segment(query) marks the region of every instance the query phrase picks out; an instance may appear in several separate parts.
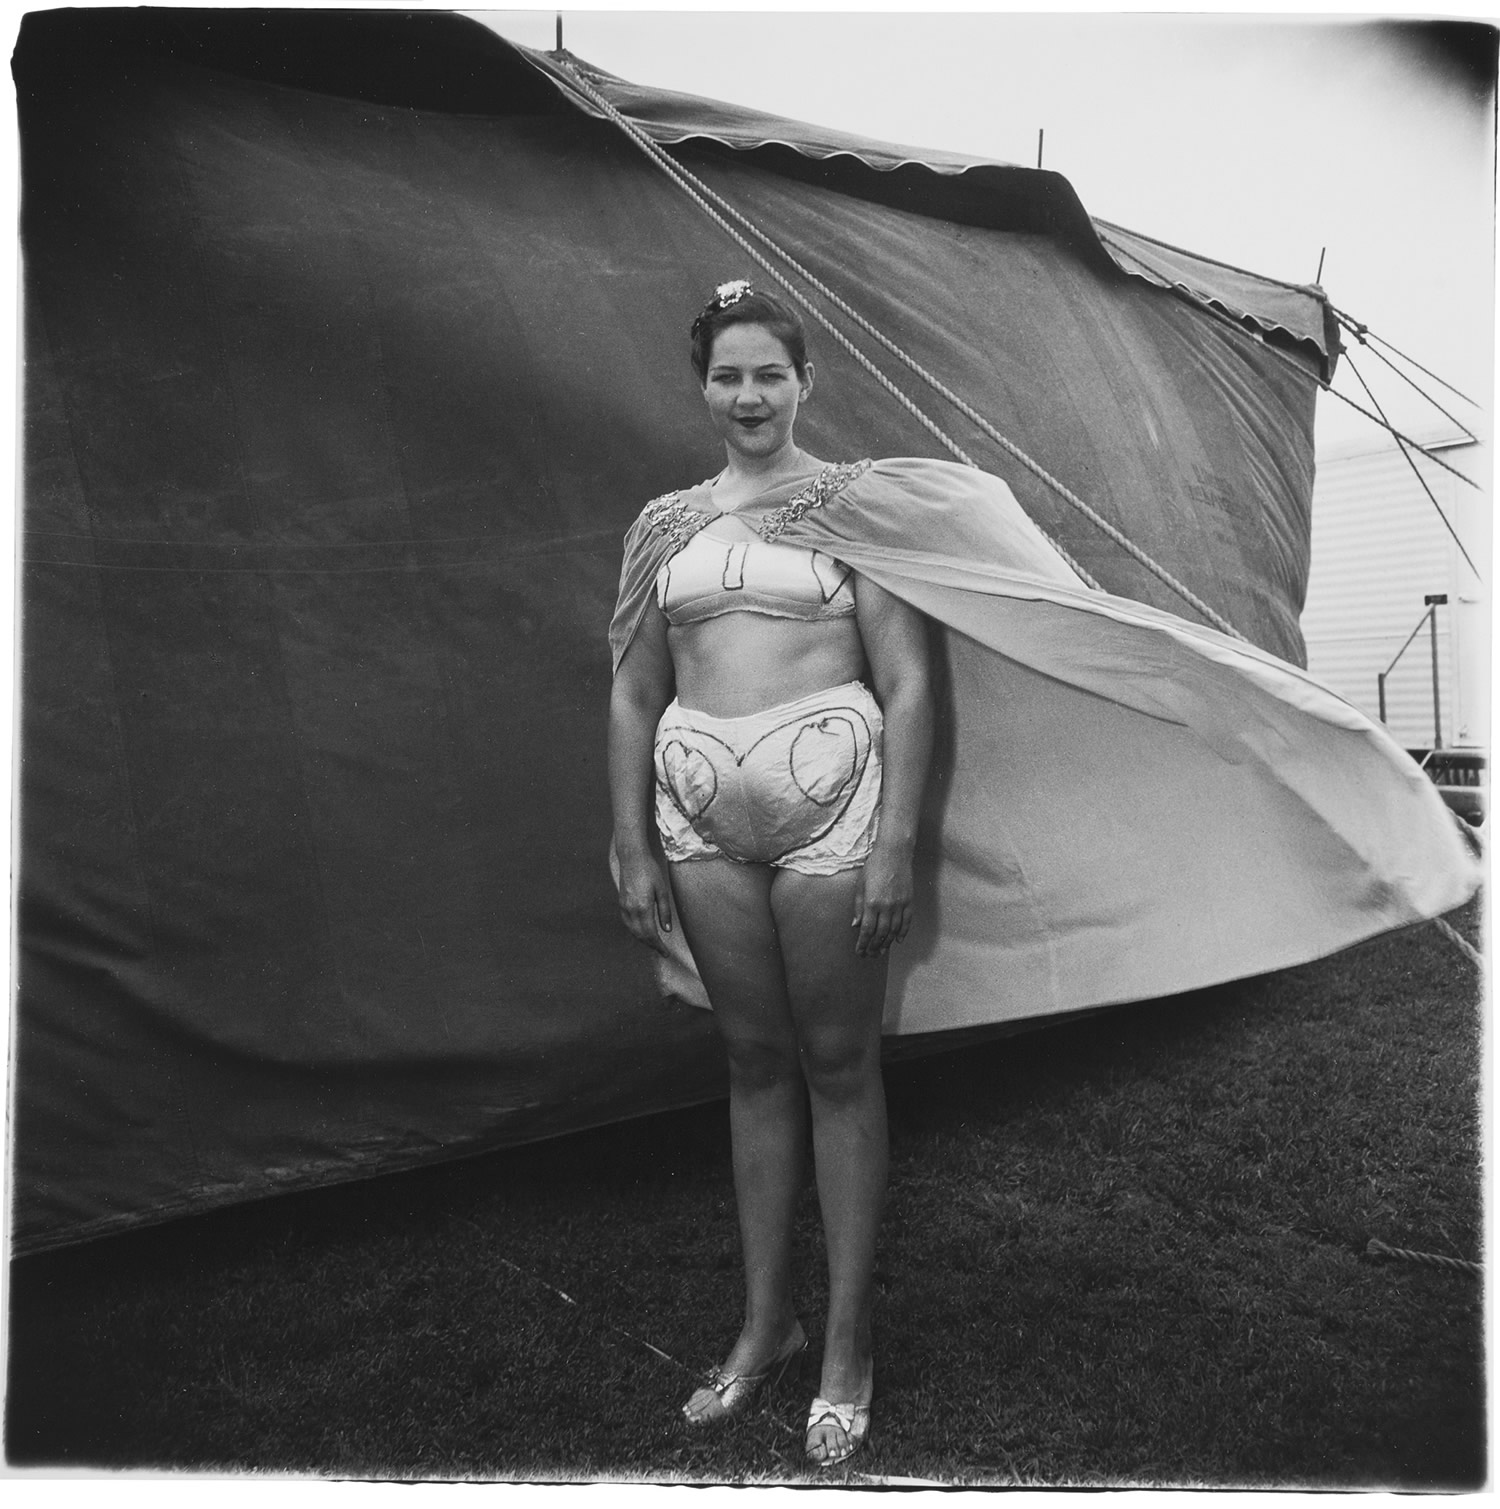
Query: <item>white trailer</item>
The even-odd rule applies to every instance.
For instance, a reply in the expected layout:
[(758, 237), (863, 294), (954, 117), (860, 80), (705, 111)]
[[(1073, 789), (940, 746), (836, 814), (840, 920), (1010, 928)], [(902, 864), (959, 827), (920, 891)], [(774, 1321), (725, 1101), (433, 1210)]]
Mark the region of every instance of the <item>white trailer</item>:
[(1486, 569), (1490, 556), (1490, 448), (1468, 438), (1437, 437), (1424, 440), (1444, 461), (1480, 485), (1473, 488), (1432, 460), (1412, 454), (1437, 503), (1428, 497), (1400, 448), (1389, 437), (1320, 455), (1313, 497), (1311, 572), (1302, 622), (1311, 673), (1372, 717), (1382, 717), (1397, 740), (1431, 765), (1441, 785), (1478, 783), (1489, 739), (1490, 615), (1486, 590), (1469, 562)]

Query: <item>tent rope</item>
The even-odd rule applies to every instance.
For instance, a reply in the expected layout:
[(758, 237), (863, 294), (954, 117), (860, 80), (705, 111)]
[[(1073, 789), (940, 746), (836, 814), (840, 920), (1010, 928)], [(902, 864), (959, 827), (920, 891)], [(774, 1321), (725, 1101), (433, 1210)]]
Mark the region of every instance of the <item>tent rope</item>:
[[(1482, 575), (1465, 547), (1454, 526), (1444, 512), (1427, 480), (1422, 474), (1406, 444), (1397, 437), (1398, 447), (1458, 549), (1478, 580), (1483, 581)], [(1354, 363), (1352, 355), (1346, 351), (1344, 359), (1374, 406), (1384, 419), (1384, 412), (1374, 394)]]
[(1417, 450), (1436, 465), (1449, 472), (1465, 484), (1479, 491), (1483, 490), (1481, 485), (1444, 459), (1429, 447), (1398, 430), (1387, 421), (1327, 383), (1319, 382), (1322, 390), (1389, 432), (1397, 440)]
[[(1478, 438), (1473, 431), (1454, 415), (1372, 343), (1367, 328), (1336, 314), (1342, 328), (1348, 330), (1362, 346), (1379, 360), (1429, 404), (1453, 424), (1471, 441), (1477, 443)], [(1370, 393), (1369, 386), (1361, 380), (1366, 392)], [(1345, 355), (1348, 360), (1348, 350), (1345, 346)]]
[[(1397, 440), (1409, 445), (1471, 487), (1483, 491), (1482, 486), (1425, 445), (1397, 430), (1387, 421), (1332, 386), (1330, 382), (1309, 371), (1292, 356), (1267, 339), (1260, 331), (1248, 328), (1241, 320), (1217, 306), (1213, 301), (1182, 284), (1172, 284), (1170, 291), (1199, 308), (1224, 325), (1253, 340), (1279, 359), (1301, 378), (1318, 386), (1320, 390), (1339, 400), (1393, 435)], [(1147, 264), (1116, 244), (1112, 244), (1112, 254), (1135, 263), (1144, 276), (1159, 277)]]
[(1371, 1236), (1365, 1250), (1365, 1256), (1392, 1258), (1445, 1269), (1479, 1275), (1483, 1274), (1483, 1265), (1475, 1261), (1390, 1246)]
[[(1017, 460), (1224, 634), (1248, 644), (1248, 638), (1051, 473), (1047, 471), (893, 341), (855, 311), (750, 220), (674, 160), (610, 102), (569, 59), (559, 61), (586, 96), (760, 266), (775, 279), (844, 350), (953, 454), (970, 467), (977, 464), (932, 420), (831, 323), (783, 274), (727, 221), (726, 216), (739, 223), (818, 292), (962, 413), (995, 443)], [(1099, 590), (1099, 585), (1049, 534), (1052, 545), (1087, 584)]]
[(1483, 955), (1455, 928), (1444, 919), (1439, 917), (1431, 919), (1432, 924), (1438, 931), (1463, 952), (1476, 967), (1484, 968)]
[(1459, 398), (1476, 408), (1482, 408), (1481, 404), (1432, 371), (1358, 320), (1330, 303), (1330, 308), (1338, 321), (1353, 333), (1364, 345), (1367, 339), (1384, 346), (1422, 373), (1431, 378)]

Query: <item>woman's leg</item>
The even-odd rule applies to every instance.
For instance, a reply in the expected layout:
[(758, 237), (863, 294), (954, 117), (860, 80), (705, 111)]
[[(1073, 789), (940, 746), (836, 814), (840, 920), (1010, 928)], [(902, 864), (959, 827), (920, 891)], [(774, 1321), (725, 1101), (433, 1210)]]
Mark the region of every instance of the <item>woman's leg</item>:
[(876, 1237), (886, 1185), (888, 1150), (885, 1102), (880, 1067), (880, 1036), (887, 966), (884, 957), (860, 957), (854, 953), (854, 900), (860, 872), (856, 869), (831, 876), (810, 876), (780, 870), (771, 884), (771, 901), (811, 1105), (816, 1177), (828, 1251), (830, 1297), (820, 1393), (832, 1402), (860, 1401), (869, 1382), (871, 1363), (870, 1317)]
[(760, 1373), (786, 1341), (796, 1318), (791, 1288), (792, 1223), (804, 1167), (807, 1132), (807, 1103), (770, 896), (772, 873), (767, 867), (709, 859), (671, 865), (673, 891), (685, 934), (706, 987), (728, 1053), (733, 1168), (746, 1278), (746, 1306), (743, 1330), (723, 1366), (732, 1373)]

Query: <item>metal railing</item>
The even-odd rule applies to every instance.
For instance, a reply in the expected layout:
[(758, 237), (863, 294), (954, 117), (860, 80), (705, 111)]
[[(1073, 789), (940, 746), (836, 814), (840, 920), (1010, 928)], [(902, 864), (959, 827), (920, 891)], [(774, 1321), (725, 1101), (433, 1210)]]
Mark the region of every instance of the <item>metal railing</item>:
[(1379, 718), (1383, 724), (1387, 722), (1386, 687), (1387, 679), (1426, 623), (1430, 629), (1434, 735), (1433, 746), (1435, 750), (1443, 748), (1441, 717), (1440, 681), (1436, 615), (1438, 607), (1448, 603), (1447, 594), (1431, 594), (1424, 597), (1426, 610), (1386, 669), (1377, 675)]

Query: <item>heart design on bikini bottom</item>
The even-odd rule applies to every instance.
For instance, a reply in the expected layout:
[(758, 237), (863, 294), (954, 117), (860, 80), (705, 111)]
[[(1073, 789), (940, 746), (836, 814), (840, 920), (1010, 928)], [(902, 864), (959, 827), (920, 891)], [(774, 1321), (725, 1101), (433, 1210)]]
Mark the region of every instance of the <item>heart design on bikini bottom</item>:
[(689, 823), (696, 823), (718, 795), (718, 776), (713, 764), (703, 752), (678, 739), (670, 739), (660, 747), (659, 756), (668, 794)]
[[(787, 775), (798, 792), (826, 815), (811, 834), (804, 830), (776, 859), (820, 840), (838, 823), (852, 802), (863, 776), (873, 738), (868, 722), (857, 709), (850, 707), (790, 719), (765, 732), (740, 754), (718, 736), (701, 729), (681, 728), (699, 746), (671, 736), (658, 746), (659, 782), (672, 802), (687, 822), (703, 833), (700, 822), (719, 795), (719, 776), (714, 762), (701, 746), (715, 744), (736, 768), (742, 767), (763, 744), (792, 728), (798, 729), (787, 751)], [(865, 731), (867, 749), (862, 759), (856, 720)]]
[(788, 766), (792, 779), (804, 796), (820, 807), (832, 807), (851, 786), (862, 768), (854, 726), (846, 716), (827, 716), (803, 727), (794, 738), (788, 757)]

